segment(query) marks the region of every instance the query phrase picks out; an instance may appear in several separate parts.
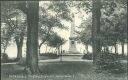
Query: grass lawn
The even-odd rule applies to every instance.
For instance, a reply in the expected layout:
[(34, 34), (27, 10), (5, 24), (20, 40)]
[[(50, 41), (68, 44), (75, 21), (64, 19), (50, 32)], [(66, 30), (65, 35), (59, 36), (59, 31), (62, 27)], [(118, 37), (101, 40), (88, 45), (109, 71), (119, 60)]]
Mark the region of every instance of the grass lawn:
[(78, 62), (73, 61), (75, 62), (71, 62), (67, 61), (69, 62), (47, 62), (39, 63), (40, 70), (43, 72), (39, 75), (27, 75), (24, 70), (24, 68), (25, 67), (14, 64), (10, 64), (4, 65), (1, 66), (1, 74), (2, 78), (0, 79), (5, 80), (127, 80), (127, 75), (126, 73), (118, 74), (103, 73), (96, 73), (93, 68), (93, 66), (91, 62), (84, 62), (76, 61)]

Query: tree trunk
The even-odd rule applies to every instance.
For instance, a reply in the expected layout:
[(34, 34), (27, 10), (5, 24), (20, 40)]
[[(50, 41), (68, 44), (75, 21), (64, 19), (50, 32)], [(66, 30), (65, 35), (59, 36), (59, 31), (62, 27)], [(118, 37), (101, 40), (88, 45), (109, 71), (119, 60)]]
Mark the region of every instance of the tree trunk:
[(57, 46), (55, 49), (55, 54), (59, 54), (57, 52)]
[(40, 44), (39, 45), (39, 56), (41, 54), (40, 51), (41, 47), (43, 43), (42, 43)]
[(62, 52), (62, 44), (59, 48), (60, 53), (61, 55), (60, 60), (62, 63), (62, 55), (63, 57)]
[(61, 44), (61, 50), (63, 54), (63, 46)]
[(109, 52), (108, 46), (105, 46), (104, 48), (104, 52)]
[(58, 53), (59, 55), (60, 53), (60, 47), (57, 47)]
[(19, 61), (22, 57), (22, 46), (17, 46), (17, 58)]
[(93, 41), (92, 42), (93, 46), (92, 44), (93, 52), (93, 63), (95, 64), (96, 63), (96, 59), (97, 59), (99, 54), (101, 51), (100, 42), (100, 38), (98, 38), (100, 33), (100, 24), (101, 10), (100, 12), (101, 6), (101, 1), (99, 0), (93, 0), (93, 4), (91, 5), (93, 5), (92, 14), (92, 37)]
[(39, 53), (40, 55), (40, 50), (41, 46), (45, 43), (43, 42), (46, 42), (49, 37), (49, 33), (51, 29), (52, 28), (48, 28), (48, 31), (46, 35), (46, 39), (42, 41), (39, 45)]
[(39, 14), (39, 2), (37, 1), (28, 1), (27, 20), (28, 24), (27, 31), (27, 53), (26, 58), (27, 62), (27, 66), (30, 70), (32, 74), (36, 74), (39, 73), (38, 60), (38, 28)]
[(5, 45), (4, 48), (3, 53), (5, 53), (7, 48)]
[(88, 49), (88, 45), (86, 43), (85, 48), (87, 52), (87, 55), (89, 53)]
[(8, 42), (7, 40), (4, 46), (4, 51), (2, 52), (6, 53), (6, 50), (8, 46)]
[(115, 43), (114, 48), (115, 48), (115, 52), (117, 55), (117, 45)]
[(47, 53), (47, 47), (48, 47), (46, 43), (46, 48), (45, 53)]
[(51, 46), (49, 49), (49, 54), (51, 50)]
[(6, 49), (5, 47), (3, 53), (5, 53)]
[(22, 31), (20, 35), (21, 36), (16, 36), (15, 38), (17, 49), (17, 58), (19, 61), (22, 57), (22, 50), (24, 37), (24, 33)]
[(39, 54), (41, 54), (40, 51), (41, 47), (46, 40), (44, 41), (42, 41), (39, 45)]
[(121, 43), (122, 49), (122, 56), (124, 56), (124, 42)]

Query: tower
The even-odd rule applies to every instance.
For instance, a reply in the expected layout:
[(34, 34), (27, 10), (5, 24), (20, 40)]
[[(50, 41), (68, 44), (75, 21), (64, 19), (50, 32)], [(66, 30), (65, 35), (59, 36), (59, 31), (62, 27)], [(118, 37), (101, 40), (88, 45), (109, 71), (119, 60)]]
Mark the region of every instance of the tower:
[(75, 18), (73, 13), (72, 16), (71, 28), (69, 40), (69, 53), (78, 53), (77, 49), (76, 48), (75, 33)]

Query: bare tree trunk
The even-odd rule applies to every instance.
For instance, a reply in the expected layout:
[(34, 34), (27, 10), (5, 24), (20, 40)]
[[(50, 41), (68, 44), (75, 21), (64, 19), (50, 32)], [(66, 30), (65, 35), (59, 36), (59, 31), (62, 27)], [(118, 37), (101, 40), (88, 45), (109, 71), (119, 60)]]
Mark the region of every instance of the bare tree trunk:
[(57, 47), (58, 53), (59, 55), (60, 53), (60, 47)]
[(20, 36), (15, 37), (15, 39), (17, 47), (17, 58), (19, 61), (22, 57), (22, 50), (24, 37), (23, 35), (25, 34), (21, 33)]
[(113, 45), (110, 49), (111, 53), (113, 48), (113, 47)]
[(4, 50), (3, 53), (5, 53), (7, 48), (8, 47), (4, 46)]
[(61, 54), (60, 61), (62, 61), (62, 55), (63, 57), (62, 52), (62, 44), (59, 48), (60, 54)]
[(100, 33), (100, 24), (101, 10), (100, 12), (101, 6), (101, 0), (93, 0), (93, 4), (91, 5), (93, 5), (92, 14), (92, 34), (93, 42), (92, 40), (93, 46), (92, 44), (93, 52), (93, 62), (95, 65), (96, 59), (97, 59), (99, 54), (100, 54), (101, 50), (100, 43), (100, 39), (98, 38)]
[(85, 48), (87, 52), (87, 55), (89, 53), (88, 49), (88, 45), (86, 43)]
[(4, 46), (4, 51), (3, 52), (5, 53), (9, 42), (7, 40)]
[(41, 47), (43, 43), (42, 42), (39, 46), (39, 56), (41, 54), (40, 51)]
[(37, 1), (28, 1), (27, 20), (28, 24), (27, 33), (27, 56), (26, 54), (27, 62), (27, 67), (31, 69), (30, 70), (32, 74), (36, 74), (39, 73), (38, 60), (38, 28), (39, 14), (39, 2)]
[(51, 47), (50, 46), (49, 53), (51, 51)]
[(105, 46), (104, 48), (104, 52), (109, 52), (108, 46)]
[(5, 53), (6, 49), (5, 47), (3, 52)]
[(61, 55), (63, 51), (62, 49), (62, 46), (61, 44), (60, 49)]
[(19, 61), (22, 57), (22, 46), (17, 46), (17, 58)]
[(45, 53), (47, 53), (47, 47), (48, 47), (46, 43), (46, 48)]
[(55, 49), (55, 53), (59, 55), (58, 53), (57, 46)]
[(114, 48), (115, 48), (115, 52), (117, 55), (117, 45), (115, 43)]
[(45, 41), (42, 41), (39, 45), (39, 54), (41, 54), (40, 51), (41, 47)]
[(124, 42), (121, 43), (122, 49), (122, 56), (124, 56)]

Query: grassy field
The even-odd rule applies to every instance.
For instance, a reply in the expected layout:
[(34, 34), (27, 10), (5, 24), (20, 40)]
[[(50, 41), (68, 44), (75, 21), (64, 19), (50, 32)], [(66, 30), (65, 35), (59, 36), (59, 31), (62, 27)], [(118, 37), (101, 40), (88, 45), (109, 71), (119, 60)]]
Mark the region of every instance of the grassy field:
[(73, 61), (75, 62), (71, 62), (67, 61), (69, 62), (47, 62), (39, 63), (40, 70), (43, 72), (39, 75), (27, 75), (25, 71), (24, 72), (24, 68), (25, 67), (14, 64), (10, 64), (2, 65), (1, 68), (1, 77), (2, 75), (1, 79), (4, 80), (127, 80), (127, 75), (126, 73), (118, 74), (114, 74), (103, 72), (105, 73), (96, 73), (94, 70), (93, 66), (91, 62), (84, 62), (76, 61), (78, 62)]

